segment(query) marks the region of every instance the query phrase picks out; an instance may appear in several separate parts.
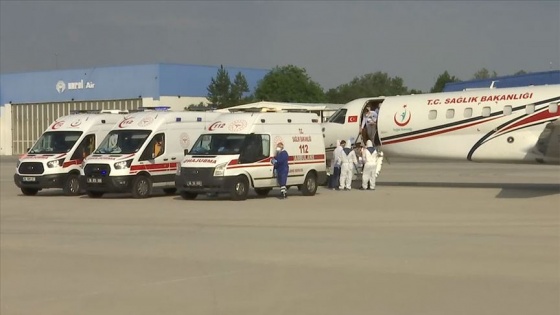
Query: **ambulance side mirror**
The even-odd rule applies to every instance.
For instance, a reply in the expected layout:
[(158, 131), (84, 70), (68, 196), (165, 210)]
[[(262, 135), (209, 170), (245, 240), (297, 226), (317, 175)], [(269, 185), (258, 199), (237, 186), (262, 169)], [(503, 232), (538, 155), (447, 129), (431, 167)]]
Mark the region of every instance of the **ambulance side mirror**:
[(189, 151), (188, 149), (184, 149), (184, 155), (187, 155)]

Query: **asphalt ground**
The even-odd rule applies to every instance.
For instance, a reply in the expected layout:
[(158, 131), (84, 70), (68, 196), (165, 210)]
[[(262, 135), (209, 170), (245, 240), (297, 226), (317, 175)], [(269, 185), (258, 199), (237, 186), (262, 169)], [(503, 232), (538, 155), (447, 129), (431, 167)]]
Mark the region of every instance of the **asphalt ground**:
[(278, 200), (279, 190), (275, 189), (268, 198), (258, 198), (253, 193), (247, 201), (234, 202), (225, 197), (212, 198), (203, 196), (191, 202), (157, 192), (151, 199), (137, 200), (127, 195), (108, 195), (101, 199), (63, 196), (60, 190), (41, 191), (36, 197), (23, 196), (13, 182), (15, 158), (2, 156), (0, 163), (0, 309), (1, 315), (34, 314), (214, 314), (334, 314), (455, 314), (523, 314), (560, 315), (560, 167), (415, 161), (391, 159), (391, 164), (385, 163), (374, 191), (331, 191), (321, 186), (314, 197), (303, 197), (292, 187), (287, 200)]

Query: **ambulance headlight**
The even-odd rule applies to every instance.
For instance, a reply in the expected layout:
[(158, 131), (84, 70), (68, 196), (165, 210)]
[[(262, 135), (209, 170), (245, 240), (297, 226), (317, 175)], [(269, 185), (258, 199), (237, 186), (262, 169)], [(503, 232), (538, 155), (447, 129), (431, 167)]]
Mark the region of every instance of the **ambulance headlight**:
[(20, 164), (21, 166), (21, 162), (19, 159), (17, 162), (16, 168), (19, 168)]
[(224, 176), (225, 169), (227, 164), (227, 162), (225, 163), (223, 163), (216, 166), (214, 172), (214, 176)]
[(122, 161), (114, 163), (114, 168), (118, 170), (121, 169), (125, 169), (129, 168), (132, 162), (132, 159), (128, 159), (130, 160)]
[(63, 157), (62, 159), (50, 161), (48, 162), (47, 163), (48, 168), (54, 168), (61, 167), (63, 165), (64, 159)]
[(181, 175), (181, 163), (177, 163), (177, 166), (176, 175), (179, 175), (177, 176)]

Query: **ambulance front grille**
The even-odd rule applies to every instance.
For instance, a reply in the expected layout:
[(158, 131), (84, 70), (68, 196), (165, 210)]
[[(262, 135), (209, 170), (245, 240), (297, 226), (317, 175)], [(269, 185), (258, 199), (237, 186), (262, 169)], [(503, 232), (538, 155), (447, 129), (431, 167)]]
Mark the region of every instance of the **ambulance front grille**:
[(109, 176), (109, 175), (111, 171), (110, 165), (106, 164), (89, 164), (85, 166), (84, 171), (85, 175), (87, 176), (91, 176), (100, 177)]
[(44, 168), (43, 163), (39, 162), (24, 162), (19, 166), (19, 170), (18, 168), (20, 174), (41, 174), (44, 172)]

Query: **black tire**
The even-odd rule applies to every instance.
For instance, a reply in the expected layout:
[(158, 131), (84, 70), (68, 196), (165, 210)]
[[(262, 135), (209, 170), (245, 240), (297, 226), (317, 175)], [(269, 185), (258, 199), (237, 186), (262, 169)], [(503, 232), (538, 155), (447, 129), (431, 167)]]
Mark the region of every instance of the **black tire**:
[(21, 192), (25, 195), (28, 196), (33, 196), (37, 194), (39, 190), (40, 189), (28, 188), (21, 188)]
[(231, 199), (237, 201), (246, 200), (249, 190), (249, 185), (247, 177), (246, 177), (242, 175), (237, 177), (232, 188), (231, 195)]
[(87, 193), (88, 197), (93, 198), (101, 198), (104, 194), (104, 192), (94, 191), (87, 191)]
[(174, 195), (177, 191), (177, 189), (175, 188), (167, 188), (163, 189), (163, 192), (167, 195)]
[(263, 197), (267, 196), (272, 189), (270, 188), (255, 188), (255, 191), (257, 195)]
[(301, 190), (303, 195), (306, 196), (314, 196), (317, 190), (317, 178), (314, 172), (309, 172), (306, 177), (304, 182), (301, 186)]
[(181, 191), (180, 194), (181, 197), (186, 200), (194, 200), (197, 196), (198, 194), (193, 192), (183, 191)]
[(64, 184), (63, 191), (65, 195), (70, 196), (76, 196), (80, 194), (81, 190), (80, 183), (78, 175), (74, 174), (70, 174), (67, 178), (65, 183)]
[(152, 189), (152, 182), (151, 180), (148, 176), (140, 175), (134, 178), (132, 185), (132, 194), (133, 198), (140, 199), (147, 198), (151, 195)]

